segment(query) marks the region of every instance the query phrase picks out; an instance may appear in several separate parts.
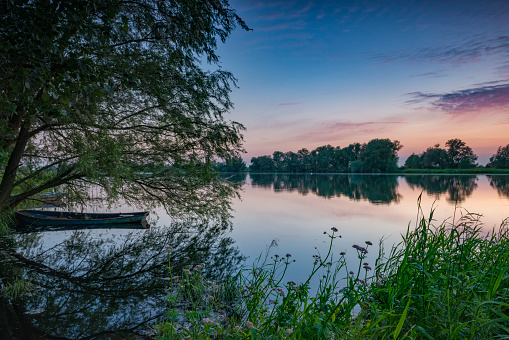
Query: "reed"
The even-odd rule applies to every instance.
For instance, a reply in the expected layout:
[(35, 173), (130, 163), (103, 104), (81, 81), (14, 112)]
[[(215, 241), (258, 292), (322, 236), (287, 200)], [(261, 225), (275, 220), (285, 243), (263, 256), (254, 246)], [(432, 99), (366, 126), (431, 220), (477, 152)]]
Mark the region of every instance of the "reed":
[[(326, 233), (330, 242), (327, 254), (314, 256), (314, 266), (306, 281), (298, 283), (284, 279), (287, 270), (293, 261), (290, 254), (260, 259), (253, 265), (227, 277), (220, 282), (208, 282), (204, 280), (199, 269), (189, 268), (173, 280), (167, 320), (155, 326), (161, 339), (432, 339), (482, 339), (509, 338), (509, 267), (508, 220), (504, 221), (499, 229), (484, 235), (478, 214), (468, 214), (451, 223), (445, 222), (437, 226), (433, 226), (433, 209), (426, 219), (420, 209), (416, 226), (408, 229), (400, 244), (393, 246), (387, 255), (383, 251), (383, 243), (373, 269), (365, 261), (371, 242), (352, 246), (356, 249), (358, 264), (355, 269), (348, 268), (344, 253), (334, 254), (332, 245), (340, 239), (335, 228)], [(319, 278), (318, 288), (312, 293), (310, 283), (314, 277)]]

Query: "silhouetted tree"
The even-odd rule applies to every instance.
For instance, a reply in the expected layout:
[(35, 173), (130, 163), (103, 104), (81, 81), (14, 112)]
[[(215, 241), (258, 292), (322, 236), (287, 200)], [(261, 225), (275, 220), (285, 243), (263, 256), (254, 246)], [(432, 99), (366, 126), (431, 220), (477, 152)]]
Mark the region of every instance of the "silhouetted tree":
[(214, 166), (217, 171), (222, 172), (240, 172), (245, 171), (247, 170), (247, 166), (243, 159), (239, 156), (235, 156), (226, 162), (216, 163)]
[(265, 155), (266, 156), (252, 157), (251, 161), (250, 170), (256, 172), (273, 172), (275, 171), (275, 167), (274, 162), (271, 156)]
[(449, 158), (449, 168), (468, 168), (475, 167), (476, 165), (475, 161), (479, 158), (475, 155), (470, 147), (466, 145), (466, 143), (459, 139), (451, 139), (446, 142), (447, 154)]
[(495, 154), (491, 157), (490, 158), (490, 162), (485, 166), (491, 168), (505, 169), (509, 169), (509, 144), (504, 147), (500, 146)]
[(398, 160), (397, 152), (403, 147), (398, 140), (392, 141), (389, 139), (373, 139), (362, 147), (360, 154), (360, 159), (364, 162), (362, 166), (362, 172), (389, 172), (394, 171), (398, 168), (397, 164)]

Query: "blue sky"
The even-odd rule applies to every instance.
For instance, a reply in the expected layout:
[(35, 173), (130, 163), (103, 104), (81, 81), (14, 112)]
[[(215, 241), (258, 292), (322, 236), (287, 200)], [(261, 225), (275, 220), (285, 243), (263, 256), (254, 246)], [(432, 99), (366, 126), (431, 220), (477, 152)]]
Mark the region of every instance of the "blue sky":
[(287, 152), (329, 144), (343, 147), (355, 142), (363, 143), (375, 138), (397, 139), (405, 146), (399, 153), (402, 161), (413, 152), (418, 153), (437, 143), (443, 146), (448, 139), (460, 138), (473, 148), (481, 164), (485, 164), (498, 147), (509, 143), (509, 1), (276, 1), (257, 1), (231, 0), (230, 4), (253, 30), (248, 32), (237, 29), (227, 41), (218, 48), (222, 67), (235, 75), (238, 83), (231, 96), (235, 106), (228, 118), (244, 124), (247, 130), (244, 134), (247, 162), (251, 157), (269, 154), (276, 150)]

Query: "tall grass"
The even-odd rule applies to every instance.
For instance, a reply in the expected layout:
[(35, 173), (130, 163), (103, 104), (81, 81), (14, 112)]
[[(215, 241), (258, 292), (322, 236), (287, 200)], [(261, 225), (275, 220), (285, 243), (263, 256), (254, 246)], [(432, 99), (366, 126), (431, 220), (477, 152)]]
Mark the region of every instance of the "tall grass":
[[(201, 277), (201, 266), (187, 269), (179, 276), (173, 276), (167, 320), (156, 326), (160, 339), (416, 339), (509, 339), (509, 263), (508, 224), (505, 220), (498, 230), (483, 235), (478, 215), (468, 214), (454, 222), (433, 226), (433, 210), (426, 219), (420, 210), (416, 227), (408, 229), (400, 244), (393, 246), (386, 256), (382, 249), (372, 271), (365, 259), (371, 242), (354, 246), (357, 254), (357, 268), (349, 268), (344, 253), (332, 254), (333, 242), (342, 241), (335, 228), (326, 234), (330, 241), (328, 253), (314, 255), (314, 266), (305, 282), (286, 281), (285, 276), (288, 266), (292, 265), (291, 254), (266, 259), (227, 277), (222, 282), (207, 282)], [(315, 278), (319, 278), (318, 287), (312, 293), (310, 283)]]

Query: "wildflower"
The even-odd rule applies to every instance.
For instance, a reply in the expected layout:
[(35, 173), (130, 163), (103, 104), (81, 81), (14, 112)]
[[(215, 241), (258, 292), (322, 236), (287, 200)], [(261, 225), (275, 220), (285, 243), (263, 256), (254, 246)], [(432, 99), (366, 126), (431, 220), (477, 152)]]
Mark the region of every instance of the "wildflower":
[(286, 253), (286, 257), (291, 257), (292, 255), (288, 253), (287, 255)]
[(372, 244), (373, 246), (372, 242), (368, 241), (365, 241), (366, 244), (371, 246)]
[(369, 263), (365, 262), (364, 261), (363, 265), (369, 265)]
[(275, 300), (271, 299), (268, 300), (269, 304), (271, 304), (275, 303)]
[(240, 328), (239, 324), (238, 326), (237, 324), (234, 328), (235, 330), (239, 330)]
[(343, 289), (339, 289), (338, 292), (338, 293), (342, 293)]
[(354, 272), (352, 271), (350, 271), (349, 274), (354, 275)]
[(330, 229), (334, 232), (337, 232), (339, 230), (335, 227), (333, 227)]
[(250, 321), (246, 321), (245, 323), (247, 327), (252, 329), (254, 328), (254, 324)]
[(346, 254), (345, 252), (340, 252), (340, 256), (341, 254), (342, 256)]
[(369, 271), (370, 270), (372, 269), (370, 266), (366, 265), (362, 268), (364, 268)]
[(189, 275), (191, 275), (191, 271), (188, 269), (184, 269), (183, 271)]
[(205, 318), (201, 320), (203, 321), (201, 322), (206, 323), (214, 323), (214, 321), (209, 318)]
[(285, 296), (285, 291), (281, 288), (279, 288), (277, 289), (282, 296)]
[(171, 251), (172, 247), (168, 245), (166, 248), (167, 248), (167, 251)]
[(276, 259), (277, 258), (280, 256), (277, 254), (274, 255)]
[(332, 266), (332, 262), (327, 262), (326, 265), (330, 266), (331, 264)]
[(295, 285), (297, 284), (293, 281), (288, 281), (287, 284), (290, 285)]
[(382, 286), (382, 282), (380, 281), (376, 281), (376, 284)]

